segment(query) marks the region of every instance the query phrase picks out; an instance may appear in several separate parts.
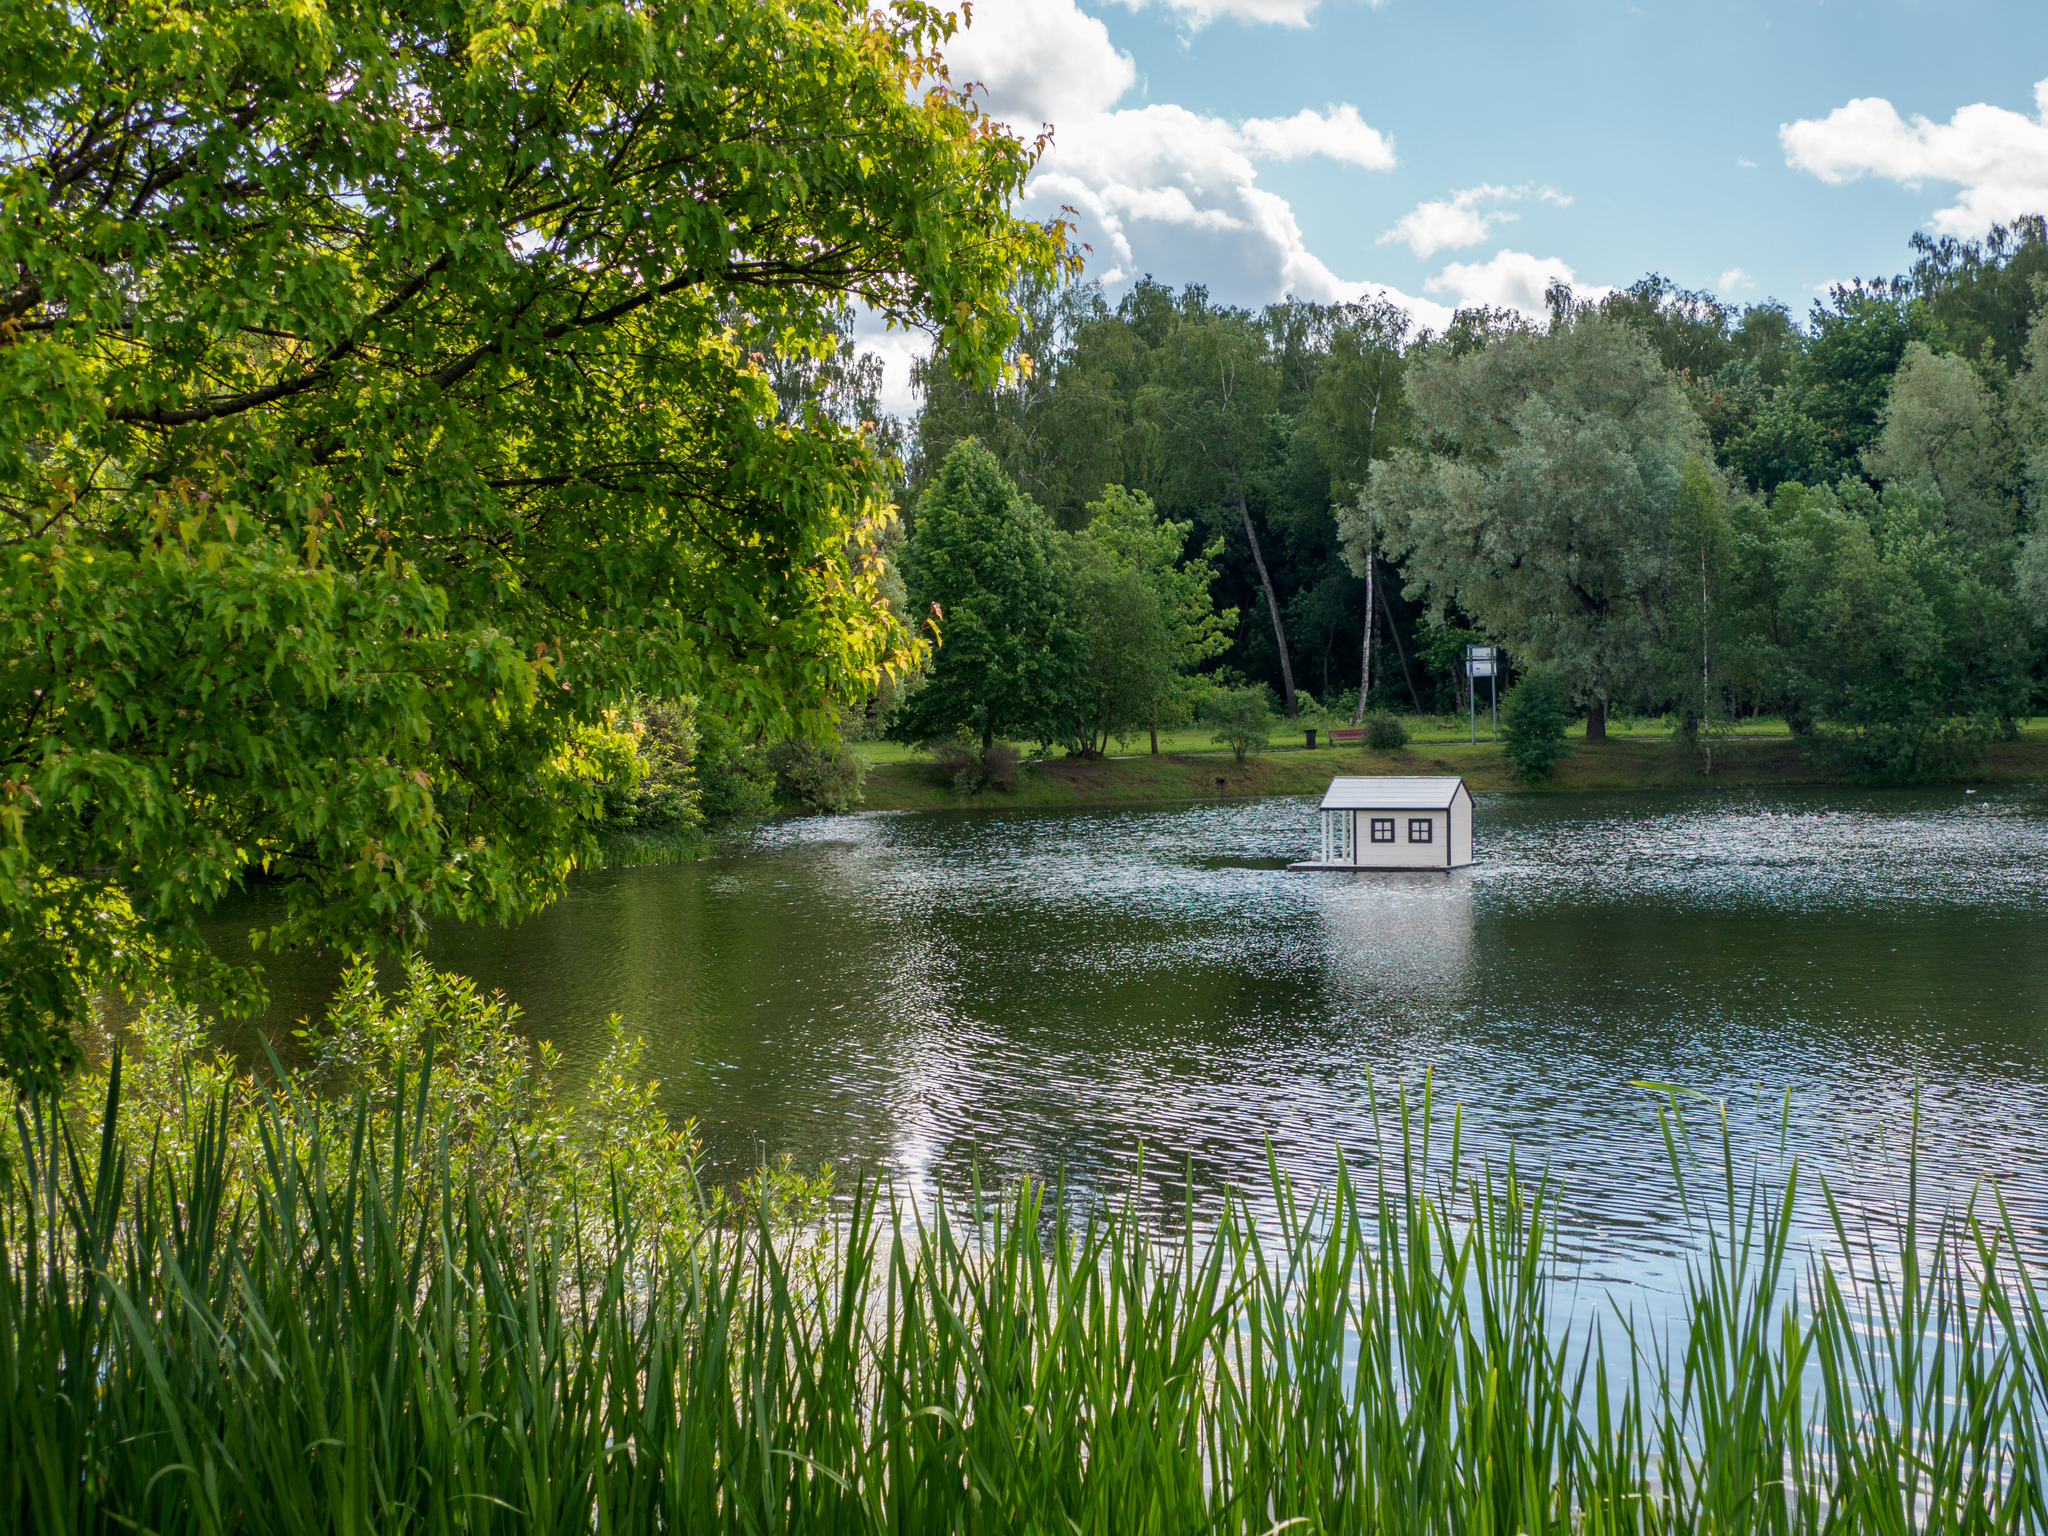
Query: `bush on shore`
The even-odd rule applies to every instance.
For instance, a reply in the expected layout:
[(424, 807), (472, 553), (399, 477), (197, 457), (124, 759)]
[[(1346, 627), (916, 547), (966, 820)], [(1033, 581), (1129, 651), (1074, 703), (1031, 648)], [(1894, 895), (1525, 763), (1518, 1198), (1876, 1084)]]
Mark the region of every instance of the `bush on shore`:
[(928, 745), (926, 749), (943, 772), (948, 775), (954, 791), (961, 796), (973, 796), (987, 788), (1007, 793), (1016, 791), (1024, 769), (1023, 755), (1014, 745), (998, 739), (985, 747), (969, 732), (962, 730), (950, 738)]
[(1524, 783), (1536, 784), (1550, 777), (1557, 762), (1570, 752), (1565, 733), (1572, 717), (1562, 681), (1547, 672), (1533, 671), (1526, 673), (1502, 696), (1502, 737), (1506, 753)]
[(1202, 699), (1199, 720), (1212, 731), (1212, 740), (1230, 748), (1239, 764), (1244, 763), (1249, 752), (1262, 750), (1268, 743), (1274, 720), (1266, 688), (1262, 685), (1214, 689)]
[[(519, 1009), (500, 994), (414, 958), (394, 988), (380, 987), (375, 965), (361, 960), (348, 966), (323, 1017), (294, 1029), (285, 1060), (251, 1073), (212, 1043), (208, 1022), (190, 1008), (151, 1003), (126, 1031), (115, 1134), (168, 1168), (192, 1169), (208, 1137), (221, 1142), (229, 1194), (246, 1202), (259, 1199), (270, 1158), (285, 1152), (310, 1156), (316, 1146), (346, 1147), (357, 1134), (388, 1147), (408, 1108), (404, 1100), (430, 1083), (435, 1139), (411, 1141), (412, 1160), (395, 1172), (415, 1188), (434, 1181), (438, 1164), (495, 1209), (542, 1221), (624, 1196), (635, 1219), (651, 1233), (686, 1238), (706, 1197), (719, 1215), (736, 1196), (701, 1193), (694, 1123), (674, 1123), (660, 1105), (641, 1041), (614, 1015), (606, 1054), (573, 1083), (555, 1046), (522, 1033)], [(777, 1167), (770, 1199), (791, 1216), (815, 1209), (828, 1187)], [(74, 1120), (107, 1092), (107, 1072), (82, 1077), (63, 1100)], [(614, 1187), (618, 1167), (631, 1169), (631, 1180)]]
[(1406, 746), (1409, 738), (1407, 730), (1401, 719), (1390, 712), (1382, 710), (1368, 715), (1365, 722), (1365, 744), (1368, 749), (1383, 753), (1398, 753)]
[(775, 772), (778, 795), (812, 813), (841, 814), (859, 807), (864, 802), (864, 788), (869, 769), (867, 757), (857, 748), (839, 739), (822, 743), (794, 737), (777, 743), (768, 751), (767, 764)]

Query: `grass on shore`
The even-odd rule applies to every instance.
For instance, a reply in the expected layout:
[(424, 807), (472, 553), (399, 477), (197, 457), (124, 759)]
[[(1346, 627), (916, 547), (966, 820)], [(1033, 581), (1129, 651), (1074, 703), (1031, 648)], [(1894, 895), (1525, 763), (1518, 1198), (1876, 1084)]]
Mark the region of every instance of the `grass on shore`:
[[(1097, 759), (1055, 758), (1031, 765), (1014, 792), (988, 791), (963, 800), (939, 767), (921, 759), (877, 765), (866, 783), (866, 807), (883, 810), (932, 809), (970, 805), (985, 808), (1071, 808), (1132, 802), (1319, 794), (1333, 775), (1460, 774), (1475, 791), (1527, 791), (1499, 746), (1483, 739), (1475, 746), (1462, 739), (1413, 741), (1399, 753), (1375, 753), (1356, 747), (1305, 749), (1297, 745), (1253, 755), (1240, 766), (1226, 750)], [(1605, 742), (1574, 741), (1552, 778), (1534, 792), (1680, 788), (1721, 788), (1842, 782), (1802, 756), (1799, 744), (1786, 734), (1718, 738), (1713, 745), (1713, 774), (1702, 773), (1700, 753), (1670, 739), (1661, 729), (1657, 735), (1613, 733)], [(2036, 725), (2015, 742), (1992, 744), (1976, 783), (2048, 781), (2048, 726)]]
[[(1399, 717), (1413, 743), (1468, 743), (1472, 726), (1465, 715), (1403, 715)], [(1158, 733), (1161, 754), (1228, 754), (1207, 729), (1191, 726)], [(1637, 740), (1669, 740), (1672, 728), (1660, 717), (1611, 717), (1607, 727), (1610, 738)], [(890, 741), (863, 741), (858, 747), (875, 765), (925, 761), (925, 754), (916, 747)], [(1740, 721), (1726, 739), (1750, 740), (1760, 738), (1789, 739), (1790, 734), (1783, 721), (1771, 716)], [(1294, 722), (1276, 721), (1271, 740), (1276, 750), (1300, 749), (1304, 740), (1303, 728)], [(1150, 754), (1150, 738), (1142, 734), (1125, 741), (1114, 741), (1109, 757), (1116, 758)], [(1494, 731), (1488, 714), (1482, 710), (1477, 720), (1476, 734), (1481, 745), (1490, 741)], [(1329, 725), (1318, 725), (1318, 740), (1323, 749), (1330, 746)], [(1583, 717), (1569, 729), (1575, 742), (1583, 736)], [(2048, 736), (2048, 720), (2041, 724), (2042, 733)]]
[(1802, 1274), (1788, 1244), (1796, 1171), (1779, 1190), (1740, 1172), (1723, 1123), (1720, 1170), (1687, 1166), (1683, 1130), (1665, 1139), (1708, 1238), (1689, 1260), (1681, 1316), (1666, 1337), (1630, 1325), (1571, 1339), (1552, 1316), (1559, 1239), (1553, 1189), (1507, 1169), (1463, 1168), (1430, 1160), (1428, 1103), (1401, 1120), (1373, 1181), (1307, 1195), (1274, 1171), (1271, 1221), (1232, 1199), (1205, 1232), (1189, 1200), (1176, 1222), (1140, 1205), (1071, 1213), (1029, 1185), (916, 1221), (862, 1188), (833, 1243), (810, 1249), (762, 1226), (673, 1248), (647, 1242), (624, 1211), (563, 1212), (547, 1231), (506, 1215), (449, 1175), (404, 1178), (439, 1135), (424, 1082), (391, 1142), (276, 1127), (253, 1201), (235, 1202), (215, 1110), (197, 1100), (191, 1157), (134, 1161), (112, 1132), (116, 1072), (102, 1139), (78, 1146), (58, 1119), (24, 1112), (0, 1226), (0, 1511), (36, 1533), (711, 1533), (715, 1532), (1146, 1533), (1657, 1533), (2015, 1532), (2048, 1529), (2048, 1323), (2005, 1213), (1926, 1222), (1909, 1201), (1889, 1241), (1849, 1229)]

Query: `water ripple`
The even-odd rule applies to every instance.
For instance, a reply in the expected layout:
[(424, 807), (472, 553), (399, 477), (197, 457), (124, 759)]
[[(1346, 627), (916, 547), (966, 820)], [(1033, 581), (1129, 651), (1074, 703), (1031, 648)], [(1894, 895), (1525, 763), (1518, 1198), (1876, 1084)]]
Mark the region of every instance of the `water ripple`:
[[(1727, 1102), (1737, 1146), (1779, 1177), (1778, 1137), (1858, 1215), (1896, 1208), (1918, 1094), (1924, 1200), (1956, 1202), (1995, 1178), (2029, 1241), (2048, 1249), (2048, 961), (2048, 795), (1948, 790), (1480, 797), (1475, 867), (1451, 873), (1311, 877), (1271, 867), (1307, 852), (1313, 807), (1301, 799), (1069, 814), (889, 813), (782, 823), (741, 856), (589, 877), (557, 908), (514, 933), (442, 933), (435, 956), (507, 990), (575, 1062), (587, 1059), (613, 1011), (647, 1035), (672, 1108), (698, 1116), (714, 1163), (735, 1170), (765, 1152), (888, 1170), (920, 1187), (984, 1174), (1059, 1177), (1079, 1191), (1125, 1189), (1144, 1159), (1146, 1196), (1168, 1221), (1183, 1177), (1205, 1191), (1264, 1183), (1267, 1149), (1295, 1177), (1327, 1182), (1340, 1150), (1367, 1172), (1390, 1146), (1389, 1094), (1430, 1081), (1441, 1102), (1462, 1102), (1467, 1152), (1547, 1168), (1562, 1181), (1567, 1252), (1591, 1299), (1618, 1285), (1656, 1296), (1675, 1285), (1689, 1230), (1668, 1170), (1650, 1082), (1680, 1084)], [(1799, 1213), (1806, 1236), (1823, 1230), (1812, 1179)]]

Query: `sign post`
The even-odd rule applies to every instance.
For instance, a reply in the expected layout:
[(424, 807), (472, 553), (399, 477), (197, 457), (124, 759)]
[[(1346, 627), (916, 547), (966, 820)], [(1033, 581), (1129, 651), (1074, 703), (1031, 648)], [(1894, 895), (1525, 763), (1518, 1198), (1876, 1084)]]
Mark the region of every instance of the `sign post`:
[(1468, 685), (1469, 738), (1476, 745), (1476, 680), (1482, 677), (1491, 680), (1493, 739), (1498, 741), (1498, 706), (1497, 681), (1498, 649), (1491, 645), (1470, 644), (1464, 649)]

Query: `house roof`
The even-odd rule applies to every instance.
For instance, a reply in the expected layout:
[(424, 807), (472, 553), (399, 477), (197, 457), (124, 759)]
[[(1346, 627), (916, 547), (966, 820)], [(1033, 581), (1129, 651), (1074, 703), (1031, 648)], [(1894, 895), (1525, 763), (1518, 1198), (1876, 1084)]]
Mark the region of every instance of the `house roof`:
[(1448, 809), (1455, 795), (1464, 787), (1462, 777), (1382, 776), (1341, 776), (1333, 778), (1321, 803), (1322, 810), (1385, 810)]

